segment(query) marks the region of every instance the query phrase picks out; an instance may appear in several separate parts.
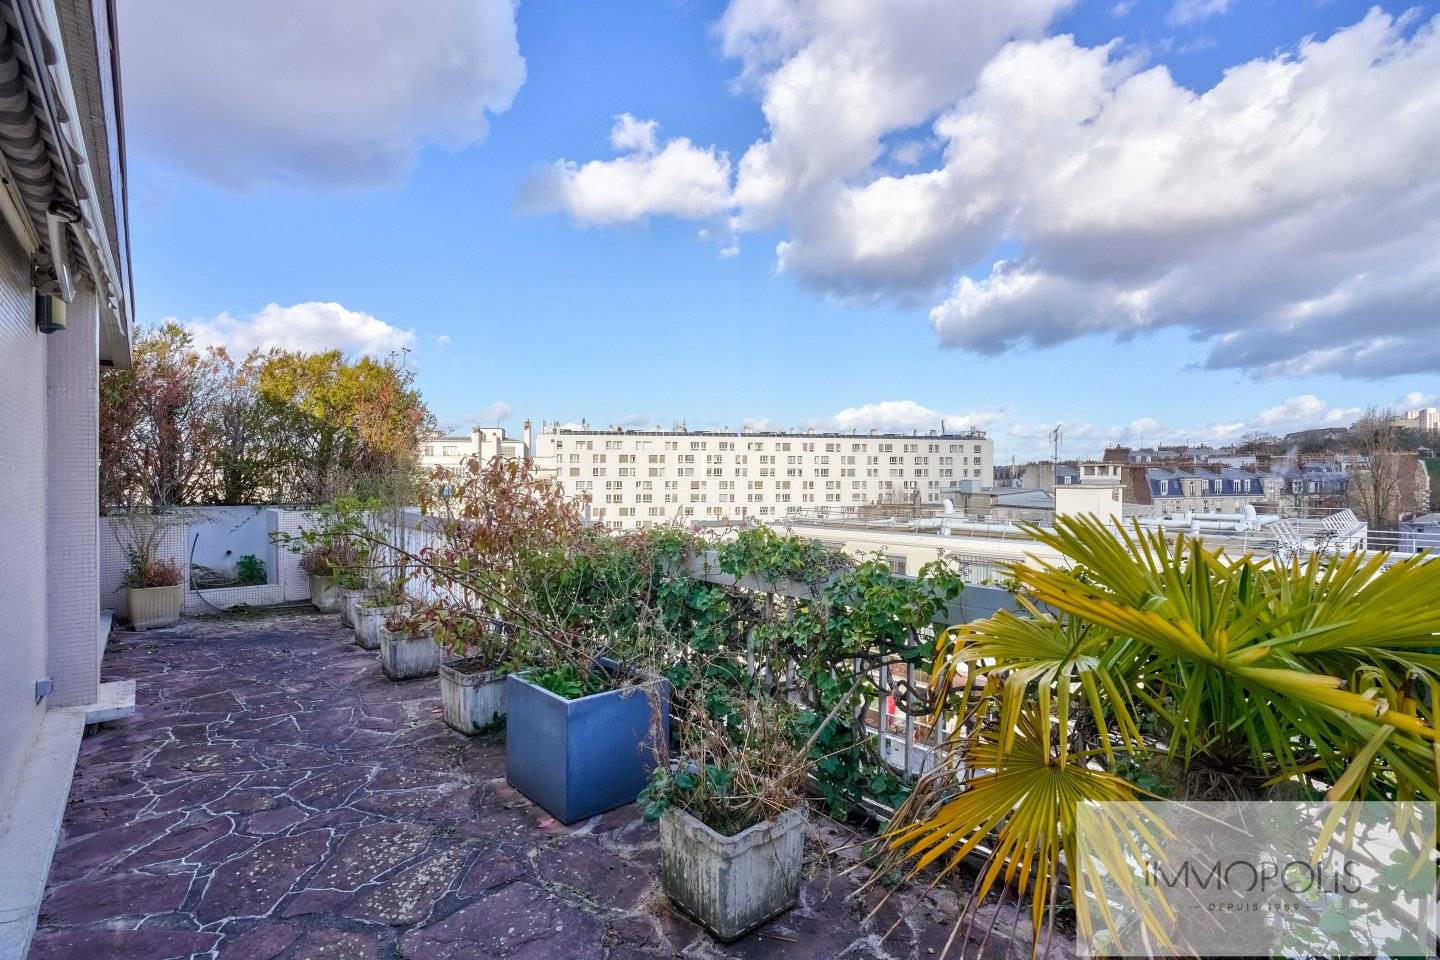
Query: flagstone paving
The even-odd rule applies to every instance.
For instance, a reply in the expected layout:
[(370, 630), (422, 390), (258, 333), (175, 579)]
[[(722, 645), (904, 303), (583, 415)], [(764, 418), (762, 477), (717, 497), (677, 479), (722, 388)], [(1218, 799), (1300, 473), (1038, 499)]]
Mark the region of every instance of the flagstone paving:
[[(647, 958), (923, 958), (937, 955), (949, 931), (945, 894), (907, 895), (907, 919), (883, 942), (880, 936), (898, 916), (891, 904), (867, 922), (868, 906), (849, 897), (857, 881), (828, 860), (812, 868), (800, 906), (743, 941), (723, 948), (669, 906), (657, 885), (657, 832), (632, 805), (567, 829), (506, 785), (503, 737), (467, 738), (446, 728), (440, 717), (437, 679), (392, 683), (382, 677), (375, 654), (360, 650), (335, 616), (279, 614), (256, 619), (192, 619), (160, 632), (116, 632), (106, 655), (105, 677), (137, 679), (137, 712), (85, 739), (31, 954), (32, 960), (160, 960), (195, 956), (231, 960), (441, 960), (469, 958), (640, 960)], [(819, 847), (841, 845), (852, 838), (824, 819)]]

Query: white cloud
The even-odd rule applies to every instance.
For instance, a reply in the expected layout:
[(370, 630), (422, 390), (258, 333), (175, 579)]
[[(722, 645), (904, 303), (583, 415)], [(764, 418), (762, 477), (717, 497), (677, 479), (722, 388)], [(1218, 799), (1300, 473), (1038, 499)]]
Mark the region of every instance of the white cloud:
[[(735, 232), (779, 228), (778, 267), (808, 286), (840, 297), (926, 304), (941, 344), (985, 353), (1054, 344), (1078, 337), (1182, 327), (1210, 346), (1206, 364), (1274, 378), (1335, 374), (1373, 378), (1440, 369), (1440, 340), (1431, 333), (1440, 308), (1440, 208), (1440, 21), (1373, 10), (1350, 28), (1232, 68), (1203, 94), (1179, 85), (1168, 70), (1122, 54), (1122, 43), (1086, 48), (1068, 36), (1044, 37), (1066, 0), (994, 0), (959, 7), (948, 0), (920, 0), (902, 5), (824, 3), (819, 0), (731, 0), (718, 26), (723, 51), (741, 64), (738, 88), (758, 96), (768, 130), (738, 161), (727, 201), (720, 153), (677, 138), (661, 146), (654, 126), (623, 116), (613, 137), (621, 158), (555, 167), (555, 201), (580, 222), (623, 222), (658, 213), (726, 219)], [(673, 146), (707, 173), (702, 204), (669, 199), (696, 179), (661, 170), (655, 159)], [(1232, 5), (1224, 0), (1179, 0), (1177, 18), (1217, 15)], [(935, 163), (905, 145), (929, 136), (944, 147)]]
[[(1249, 415), (1227, 420), (1214, 420), (1175, 424), (1144, 416), (1125, 424), (1108, 425), (1076, 420), (1059, 422), (1062, 433), (1061, 458), (1098, 457), (1106, 446), (1210, 445), (1215, 446), (1232, 445), (1251, 433), (1279, 435), (1300, 430), (1331, 426), (1347, 426), (1362, 415), (1363, 407), (1333, 405), (1312, 394), (1301, 394)], [(997, 462), (1005, 462), (1011, 455), (1022, 461), (1037, 458), (1047, 458), (1053, 453), (1048, 434), (1057, 425), (1054, 421), (1040, 422), (1006, 416), (990, 434), (995, 438)]]
[(267, 350), (273, 348), (309, 352), (320, 352), (337, 349), (348, 355), (381, 355), (415, 346), (414, 331), (399, 329), (367, 313), (351, 310), (336, 302), (305, 302), (283, 307), (276, 303), (269, 304), (253, 315), (238, 317), (226, 312), (209, 319), (197, 319), (183, 324), (199, 346), (224, 346), (241, 356), (254, 349)]
[(438, 346), (443, 349), (449, 347), (453, 339), (447, 334), (443, 334), (436, 337), (435, 341)]
[(248, 0), (238, 3), (197, 3), (192, 0), (123, 0), (121, 13), (127, 121), (132, 147), (165, 159), (225, 188), (248, 189), (271, 182), (334, 186), (391, 182), (406, 175), (424, 144), (460, 149), (486, 137), (490, 115), (507, 110), (526, 76), (516, 39), (515, 0), (412, 0), (401, 7), (381, 0)]
[(833, 428), (843, 431), (875, 429), (884, 432), (927, 431), (944, 429), (952, 431), (983, 428), (998, 421), (1002, 415), (999, 410), (984, 410), (944, 413), (910, 400), (893, 400), (866, 404), (843, 409), (828, 419)]
[(633, 222), (655, 215), (668, 215), (685, 219), (707, 219), (723, 213), (729, 205), (731, 165), (727, 155), (712, 148), (700, 148), (682, 136), (659, 144), (657, 121), (641, 121), (626, 113), (617, 118), (610, 137), (612, 147), (621, 155), (611, 160), (579, 164), (562, 160), (547, 166), (526, 187), (521, 201), (528, 208), (544, 211), (563, 210), (577, 223), (585, 225), (609, 225)]
[(1231, 0), (1177, 0), (1170, 9), (1168, 17), (1171, 22), (1182, 25), (1198, 22), (1216, 16), (1224, 14), (1230, 5)]

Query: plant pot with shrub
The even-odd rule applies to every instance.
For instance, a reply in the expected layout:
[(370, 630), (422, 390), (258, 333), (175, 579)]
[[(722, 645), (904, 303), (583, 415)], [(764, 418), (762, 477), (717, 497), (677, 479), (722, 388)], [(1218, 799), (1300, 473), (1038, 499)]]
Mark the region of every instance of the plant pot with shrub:
[(368, 595), (369, 591), (363, 578), (357, 574), (349, 572), (343, 572), (335, 579), (339, 597), (338, 604), (342, 624), (353, 629), (356, 625), (357, 611)]
[(561, 822), (569, 824), (632, 802), (656, 766), (655, 746), (669, 741), (670, 686), (667, 680), (608, 661), (596, 661), (588, 664), (555, 666), (509, 675), (506, 680), (506, 781)]
[(365, 650), (379, 650), (387, 619), (402, 613), (406, 597), (404, 582), (397, 580), (384, 585), (363, 597), (354, 609), (354, 632), (356, 644)]
[(441, 648), (442, 658), (439, 668), (442, 710), (445, 723), (458, 732), (470, 736), (500, 728), (507, 714), (506, 678), (521, 658), (516, 630), (507, 624), (463, 608), (441, 603), (425, 606), (416, 614), (429, 626)]
[(190, 521), (184, 514), (141, 511), (134, 511), (111, 517), (111, 530), (126, 553), (128, 565), (122, 581), (129, 615), (133, 628), (137, 631), (176, 624), (179, 620), (183, 604), (182, 570), (177, 562), (159, 556), (165, 536), (170, 530), (185, 526)]
[(183, 591), (179, 566), (172, 560), (157, 560), (138, 566), (133, 562), (124, 579), (129, 615), (133, 627), (136, 631), (172, 625), (178, 622), (183, 604)]
[(380, 631), (380, 658), (382, 670), (386, 677), (395, 681), (434, 676), (440, 667), (441, 649), (432, 633), (425, 629), (423, 624), (398, 611), (386, 619)]
[(333, 502), (319, 506), (306, 526), (298, 533), (278, 532), (271, 535), (272, 542), (300, 555), (299, 568), (310, 577), (310, 595), (312, 604), (321, 613), (332, 613), (340, 609), (340, 585), (337, 581), (348, 573), (364, 567), (368, 561), (369, 551), (362, 505), (352, 498), (339, 498)]
[(797, 734), (797, 708), (782, 699), (699, 685), (688, 690), (679, 707), (686, 720), (679, 726), (678, 762), (658, 764), (640, 797), (646, 819), (660, 822), (661, 886), (669, 899), (722, 942), (732, 942), (795, 905), (803, 875), (807, 821), (804, 793), (814, 739)]
[(339, 609), (340, 597), (339, 588), (336, 583), (334, 553), (330, 547), (313, 547), (302, 553), (299, 563), (300, 570), (309, 576), (310, 600), (315, 609), (322, 613), (333, 613)]

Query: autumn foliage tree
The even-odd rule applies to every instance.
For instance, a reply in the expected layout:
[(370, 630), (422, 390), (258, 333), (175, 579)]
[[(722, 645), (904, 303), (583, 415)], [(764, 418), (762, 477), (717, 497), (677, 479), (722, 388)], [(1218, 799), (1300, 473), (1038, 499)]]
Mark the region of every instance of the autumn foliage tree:
[(181, 325), (171, 322), (141, 334), (136, 343), (131, 370), (102, 370), (100, 389), (101, 507), (120, 508), (271, 502), (320, 502), (377, 478), (418, 472), (418, 442), (435, 424), (414, 383), (414, 374), (399, 357), (346, 359), (339, 351), (311, 354), (279, 350), (252, 353), (238, 360), (222, 347), (198, 348)]

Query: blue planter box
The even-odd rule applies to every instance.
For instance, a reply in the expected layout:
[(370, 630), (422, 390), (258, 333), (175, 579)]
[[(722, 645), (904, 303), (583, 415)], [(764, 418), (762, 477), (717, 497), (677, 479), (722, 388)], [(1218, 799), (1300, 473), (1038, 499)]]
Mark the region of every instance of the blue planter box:
[(652, 701), (658, 700), (661, 735), (669, 740), (669, 685), (663, 680), (568, 701), (524, 679), (522, 675), (511, 674), (507, 679), (507, 723), (506, 746), (507, 782), (563, 823), (569, 824), (635, 801), (656, 763), (653, 752)]

